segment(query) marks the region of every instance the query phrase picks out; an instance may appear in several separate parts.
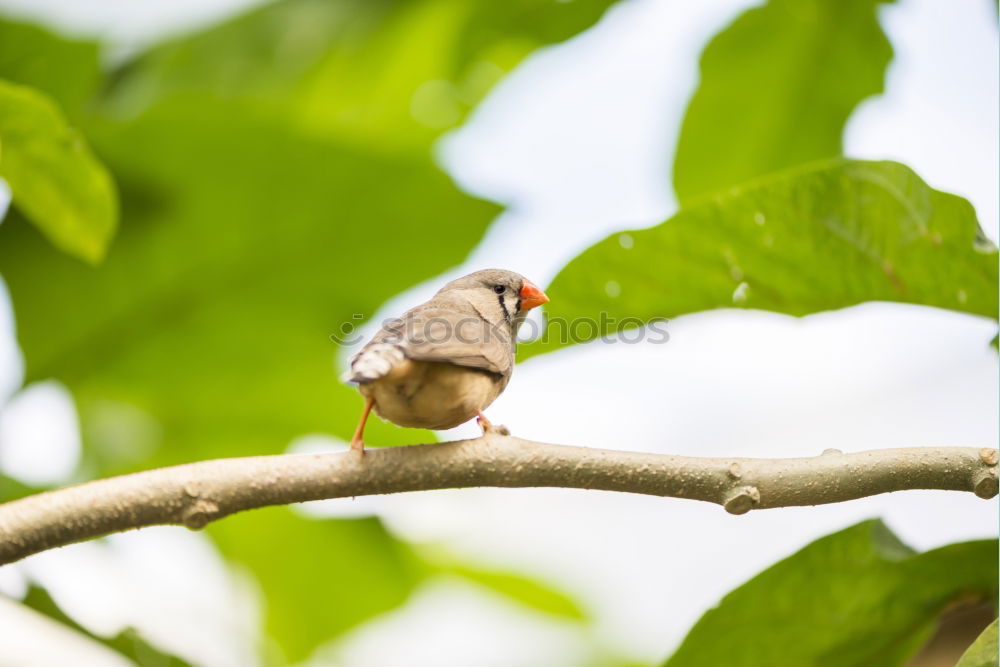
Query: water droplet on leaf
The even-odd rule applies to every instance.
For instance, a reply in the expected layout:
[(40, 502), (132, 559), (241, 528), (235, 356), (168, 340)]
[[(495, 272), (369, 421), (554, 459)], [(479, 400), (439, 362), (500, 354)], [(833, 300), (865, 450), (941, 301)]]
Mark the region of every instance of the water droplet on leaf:
[(747, 301), (749, 289), (749, 286), (747, 282), (743, 281), (735, 289), (732, 297), (734, 304), (738, 305), (743, 304)]

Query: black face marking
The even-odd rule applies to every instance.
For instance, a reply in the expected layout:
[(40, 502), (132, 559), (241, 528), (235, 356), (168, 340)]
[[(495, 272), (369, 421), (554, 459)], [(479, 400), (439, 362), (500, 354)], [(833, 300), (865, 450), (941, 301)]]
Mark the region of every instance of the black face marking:
[(506, 305), (504, 301), (504, 293), (498, 293), (498, 301), (503, 312), (505, 321), (509, 324), (511, 323), (511, 317)]

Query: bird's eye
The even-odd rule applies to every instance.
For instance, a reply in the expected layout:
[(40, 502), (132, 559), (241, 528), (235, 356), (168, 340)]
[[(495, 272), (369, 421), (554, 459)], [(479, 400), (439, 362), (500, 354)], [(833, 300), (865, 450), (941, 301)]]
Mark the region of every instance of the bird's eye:
[(503, 294), (506, 290), (505, 286), (500, 285), (496, 285), (493, 287), (493, 291), (497, 294)]

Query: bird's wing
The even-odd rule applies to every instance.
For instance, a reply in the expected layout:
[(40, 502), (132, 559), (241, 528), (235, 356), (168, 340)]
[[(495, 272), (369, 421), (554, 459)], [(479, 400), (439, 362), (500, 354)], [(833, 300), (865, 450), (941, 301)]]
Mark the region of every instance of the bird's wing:
[(420, 361), (440, 362), (484, 370), (501, 375), (509, 375), (513, 364), (513, 345), (508, 327), (493, 325), (478, 315), (441, 309), (426, 309), (411, 314), (404, 320), (405, 328), (402, 333), (404, 354), (409, 358)]
[(509, 376), (513, 363), (513, 347), (509, 330), (491, 324), (477, 314), (465, 313), (447, 309), (419, 307), (384, 326), (372, 340), (352, 359), (350, 369), (342, 378), (349, 382), (369, 382), (389, 374), (392, 368), (407, 358), (418, 361), (445, 363), (488, 371), (503, 376)]

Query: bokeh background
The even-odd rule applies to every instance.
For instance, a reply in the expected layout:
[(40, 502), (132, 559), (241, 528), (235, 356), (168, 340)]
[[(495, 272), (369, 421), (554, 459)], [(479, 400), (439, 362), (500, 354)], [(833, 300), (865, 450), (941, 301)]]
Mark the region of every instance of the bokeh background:
[[(35, 45), (36, 73), (118, 179), (123, 221), (100, 272), (56, 251), (12, 212), (0, 232), (0, 272), (11, 291), (0, 296), (0, 483), (40, 489), (126, 471), (222, 456), (338, 449), (353, 429), (361, 399), (335, 381), (351, 352), (327, 337), (361, 313), (365, 333), (457, 275), (488, 266), (511, 268), (545, 286), (573, 257), (610, 234), (657, 225), (679, 209), (671, 184), (684, 114), (698, 85), (698, 60), (708, 41), (756, 3), (739, 0), (530, 3), (111, 2), (1, 0), (3, 22), (36, 24), (59, 38), (3, 26), (0, 65), (14, 63), (22, 43)], [(817, 538), (868, 518), (882, 518), (903, 541), (920, 550), (997, 534), (997, 503), (954, 492), (908, 492), (831, 506), (775, 510), (731, 518), (717, 507), (676, 500), (558, 489), (470, 489), (317, 503), (229, 518), (201, 535), (178, 528), (145, 529), (34, 556), (0, 571), (0, 656), (11, 664), (128, 664), (128, 657), (13, 602), (41, 587), (83, 630), (108, 638), (134, 627), (131, 660), (162, 665), (166, 653), (198, 665), (298, 664), (366, 666), (654, 665), (664, 661), (699, 617), (735, 586)], [(998, 438), (996, 322), (991, 318), (917, 305), (875, 302), (798, 318), (757, 310), (714, 310), (671, 319), (667, 345), (589, 343), (527, 359), (488, 415), (524, 438), (598, 447), (708, 456), (809, 456), (831, 446), (845, 451), (923, 445), (994, 446)], [(984, 0), (900, 0), (872, 5), (892, 51), (883, 89), (851, 111), (841, 136), (844, 156), (902, 161), (934, 187), (969, 199), (988, 238), (997, 240), (997, 6)], [(368, 436), (374, 446), (426, 441), (431, 435), (373, 423)], [(723, 145), (704, 169), (727, 164)], [(473, 436), (473, 423), (438, 437)]]

